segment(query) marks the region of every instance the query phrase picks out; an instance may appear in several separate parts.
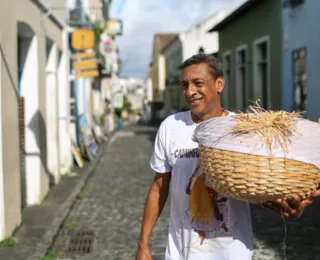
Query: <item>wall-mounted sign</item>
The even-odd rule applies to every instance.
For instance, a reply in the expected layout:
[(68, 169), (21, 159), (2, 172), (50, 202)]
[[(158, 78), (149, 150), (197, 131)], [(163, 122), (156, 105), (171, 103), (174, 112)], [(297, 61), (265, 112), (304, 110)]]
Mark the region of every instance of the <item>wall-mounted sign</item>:
[(73, 49), (78, 50), (83, 50), (92, 49), (94, 46), (94, 39), (95, 41), (94, 31), (89, 29), (76, 29), (72, 34), (72, 45)]
[(89, 77), (97, 77), (99, 74), (97, 70), (87, 70), (89, 71), (85, 71), (77, 72), (75, 75), (76, 78)]
[(113, 108), (122, 108), (124, 103), (124, 98), (122, 93), (115, 93), (113, 96), (112, 100), (112, 104)]
[(83, 70), (92, 69), (96, 69), (97, 67), (96, 61), (93, 59), (88, 59), (90, 60), (86, 60), (74, 62), (74, 64), (73, 69), (76, 70)]
[(95, 52), (86, 53), (88, 52), (81, 52), (83, 53), (78, 53), (73, 55), (72, 58), (72, 59), (76, 60), (79, 59), (84, 59), (93, 58), (97, 55), (96, 54)]
[(113, 52), (114, 48), (114, 44), (113, 40), (109, 39), (101, 39), (100, 43), (99, 44), (99, 50), (101, 54), (105, 56), (108, 55)]
[(111, 19), (106, 21), (106, 33), (111, 36), (122, 35), (123, 33), (123, 24), (122, 20), (119, 20)]

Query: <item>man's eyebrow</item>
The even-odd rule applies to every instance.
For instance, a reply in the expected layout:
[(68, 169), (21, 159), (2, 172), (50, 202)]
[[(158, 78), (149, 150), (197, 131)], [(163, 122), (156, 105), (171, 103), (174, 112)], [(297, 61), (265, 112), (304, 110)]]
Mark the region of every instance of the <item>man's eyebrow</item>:
[(186, 80), (182, 80), (180, 84), (182, 84), (180, 85), (184, 84), (188, 82)]
[[(191, 79), (191, 81), (201, 80), (205, 80), (202, 78), (195, 78)], [(187, 80), (183, 80), (182, 79), (181, 84), (189, 82)]]

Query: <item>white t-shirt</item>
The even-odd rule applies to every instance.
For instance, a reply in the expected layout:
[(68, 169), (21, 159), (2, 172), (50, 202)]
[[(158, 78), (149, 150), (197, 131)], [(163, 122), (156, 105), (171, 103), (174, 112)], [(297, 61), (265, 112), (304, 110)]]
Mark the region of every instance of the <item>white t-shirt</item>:
[[(252, 258), (253, 240), (250, 211), (248, 203), (231, 199), (218, 195), (216, 199), (219, 209), (219, 213), (217, 213), (210, 226), (199, 226), (195, 223), (190, 223), (189, 202), (189, 195), (185, 192), (191, 176), (199, 161), (198, 144), (192, 140), (193, 133), (197, 125), (192, 121), (190, 111), (170, 115), (161, 125), (156, 136), (154, 151), (150, 164), (152, 169), (158, 173), (162, 173), (171, 172), (171, 199), (168, 243), (166, 249), (166, 260), (249, 260)], [(206, 237), (202, 245), (198, 230), (205, 231)]]

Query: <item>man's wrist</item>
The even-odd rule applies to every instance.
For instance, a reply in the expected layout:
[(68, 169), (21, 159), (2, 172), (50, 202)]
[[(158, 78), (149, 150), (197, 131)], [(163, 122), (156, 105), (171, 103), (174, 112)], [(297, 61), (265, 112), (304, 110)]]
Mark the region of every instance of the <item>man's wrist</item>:
[(149, 248), (149, 240), (147, 239), (140, 238), (138, 242), (138, 246), (142, 248), (147, 248), (145, 249)]

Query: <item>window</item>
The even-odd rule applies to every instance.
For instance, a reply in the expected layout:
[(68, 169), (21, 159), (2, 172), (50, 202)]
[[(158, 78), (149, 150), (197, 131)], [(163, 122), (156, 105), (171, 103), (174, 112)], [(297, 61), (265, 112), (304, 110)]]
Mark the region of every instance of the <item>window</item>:
[(244, 111), (247, 109), (248, 103), (248, 88), (247, 86), (248, 82), (248, 78), (247, 59), (248, 61), (247, 52), (247, 46), (245, 45), (241, 46), (236, 49), (236, 82), (235, 86), (236, 98), (236, 109)]
[(292, 53), (293, 71), (293, 85), (294, 83), (293, 90), (294, 100), (293, 109), (298, 112), (305, 112), (307, 108), (307, 72), (306, 63), (307, 53), (305, 48), (301, 48), (303, 49), (294, 50)]
[(223, 70), (225, 81), (225, 86), (222, 95), (222, 106), (226, 108), (227, 109), (232, 109), (231, 105), (228, 101), (233, 100), (232, 90), (231, 86), (232, 82), (232, 58), (231, 51), (228, 51), (223, 54), (222, 62), (223, 64)]
[(271, 107), (270, 93), (269, 86), (270, 82), (269, 69), (270, 65), (269, 50), (269, 36), (266, 36), (255, 41), (254, 44), (254, 101), (259, 99), (261, 107), (268, 109)]

